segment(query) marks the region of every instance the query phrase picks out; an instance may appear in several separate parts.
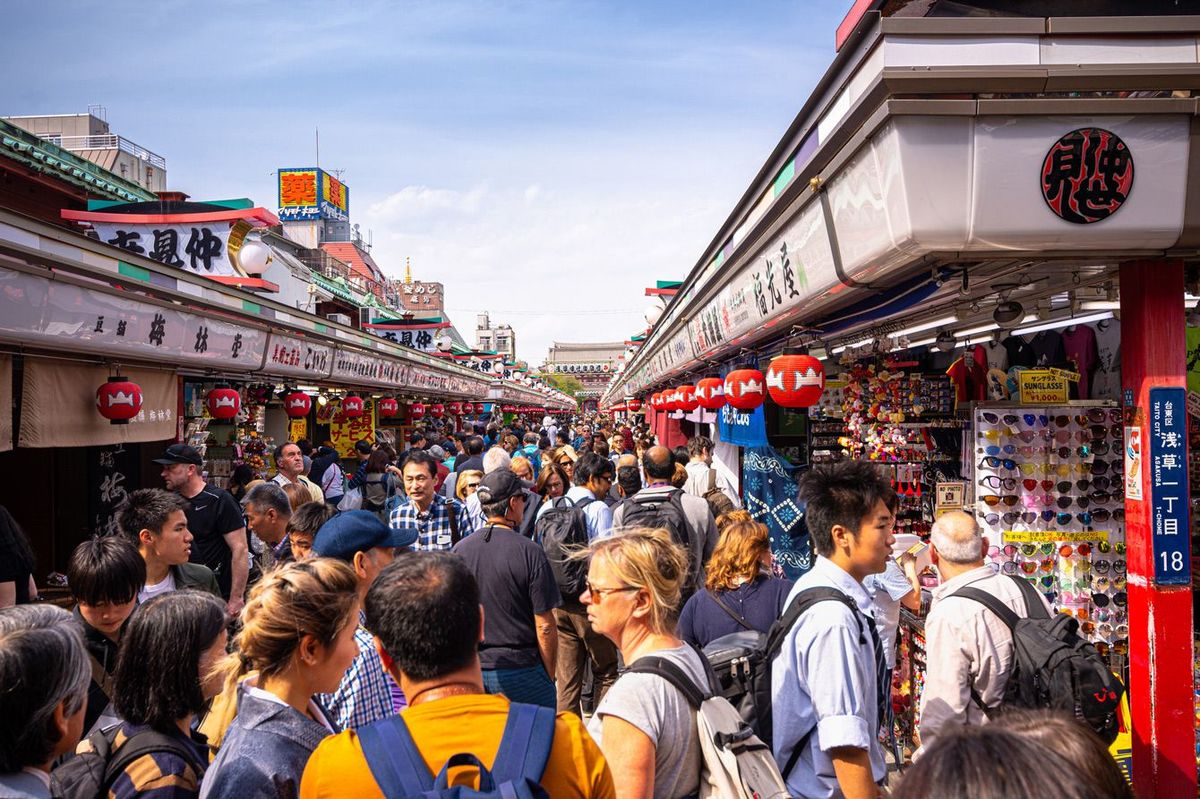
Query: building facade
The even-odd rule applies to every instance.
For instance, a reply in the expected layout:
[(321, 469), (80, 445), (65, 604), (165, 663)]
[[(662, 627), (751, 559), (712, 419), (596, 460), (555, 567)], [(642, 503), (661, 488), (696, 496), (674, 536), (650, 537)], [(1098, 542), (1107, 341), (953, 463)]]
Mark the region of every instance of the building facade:
[(485, 352), (494, 352), (505, 355), (509, 362), (514, 362), (516, 358), (515, 334), (511, 326), (507, 324), (492, 324), (489, 314), (485, 312), (478, 315), (475, 336), (476, 349)]
[(578, 380), (585, 389), (577, 398), (582, 402), (597, 400), (603, 393), (624, 354), (625, 346), (623, 342), (585, 343), (565, 343), (555, 342), (548, 352), (542, 371), (546, 374), (570, 376)]

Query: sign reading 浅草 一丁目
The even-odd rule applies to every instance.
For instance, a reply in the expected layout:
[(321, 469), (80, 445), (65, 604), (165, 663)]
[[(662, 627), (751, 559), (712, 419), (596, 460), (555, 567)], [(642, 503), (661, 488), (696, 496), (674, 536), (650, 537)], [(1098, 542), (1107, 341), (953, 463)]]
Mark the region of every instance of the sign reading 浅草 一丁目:
[(1149, 390), (1149, 410), (1147, 422), (1149, 436), (1148, 463), (1150, 487), (1150, 514), (1155, 580), (1159, 584), (1187, 584), (1191, 582), (1187, 460), (1186, 451), (1186, 390), (1182, 387), (1158, 387)]

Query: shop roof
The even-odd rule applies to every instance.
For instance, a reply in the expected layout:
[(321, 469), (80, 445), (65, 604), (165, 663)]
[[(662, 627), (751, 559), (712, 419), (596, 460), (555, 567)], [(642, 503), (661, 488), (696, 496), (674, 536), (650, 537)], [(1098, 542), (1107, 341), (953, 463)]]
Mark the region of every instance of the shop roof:
[(15, 161), (35, 171), (80, 188), (97, 197), (114, 201), (129, 202), (152, 200), (156, 197), (154, 193), (95, 164), (55, 145), (0, 118), (0, 157)]
[(334, 257), (350, 266), (351, 270), (355, 273), (370, 280), (382, 283), (385, 279), (381, 269), (372, 258), (369, 252), (362, 250), (352, 242), (324, 242), (320, 247)]

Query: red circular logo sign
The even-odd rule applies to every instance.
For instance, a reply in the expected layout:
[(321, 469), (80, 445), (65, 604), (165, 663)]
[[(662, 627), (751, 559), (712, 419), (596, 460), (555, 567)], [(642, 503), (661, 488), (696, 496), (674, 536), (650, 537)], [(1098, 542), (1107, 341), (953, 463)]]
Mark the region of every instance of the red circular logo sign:
[(1077, 224), (1088, 224), (1101, 221), (1115, 213), (1128, 198), (1134, 178), (1134, 162), (1129, 147), (1115, 134), (1102, 128), (1080, 128), (1062, 136), (1046, 153), (1041, 172), (1041, 190), (1046, 203), (1055, 214), (1066, 221)]

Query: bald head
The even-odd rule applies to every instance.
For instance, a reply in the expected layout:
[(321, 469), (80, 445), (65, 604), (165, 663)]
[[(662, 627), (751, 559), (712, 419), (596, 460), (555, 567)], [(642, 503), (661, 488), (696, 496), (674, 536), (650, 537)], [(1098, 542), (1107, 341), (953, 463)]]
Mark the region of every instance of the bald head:
[(668, 481), (674, 476), (674, 462), (671, 450), (663, 446), (652, 446), (643, 454), (643, 469), (650, 480)]
[(982, 537), (981, 529), (972, 515), (961, 511), (951, 511), (939, 517), (934, 523), (931, 530), (931, 541), (936, 550), (940, 559), (956, 565), (979, 565), (983, 560)]
[(625, 454), (620, 456), (617, 462), (617, 468), (626, 467), (637, 467), (637, 457), (633, 454)]

